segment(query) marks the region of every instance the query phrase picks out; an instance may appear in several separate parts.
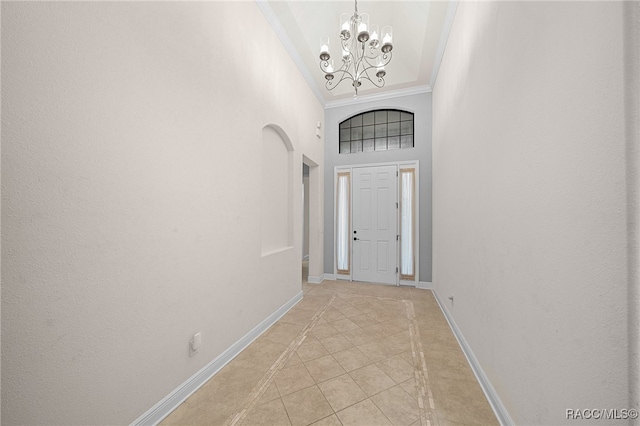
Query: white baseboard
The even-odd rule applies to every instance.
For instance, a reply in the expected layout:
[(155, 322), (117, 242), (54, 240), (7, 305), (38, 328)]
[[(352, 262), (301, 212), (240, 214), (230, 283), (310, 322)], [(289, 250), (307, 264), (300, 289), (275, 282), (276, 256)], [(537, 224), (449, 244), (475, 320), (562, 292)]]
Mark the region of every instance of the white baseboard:
[(308, 276), (307, 281), (308, 283), (313, 284), (319, 284), (324, 280), (324, 276), (322, 275), (318, 277), (316, 276)]
[(420, 281), (416, 287), (416, 288), (423, 289), (433, 289), (433, 287), (432, 282), (428, 282)]
[(332, 274), (326, 273), (324, 275), (324, 279), (329, 280), (336, 280), (336, 274)]
[(509, 414), (491, 383), (481, 367), (471, 348), (441, 299), (435, 289), (431, 288), (436, 300), (458, 342), (473, 371), (499, 422), (503, 426), (512, 426), (514, 423)]
[(131, 426), (156, 425), (166, 417), (191, 395), (196, 391), (244, 349), (257, 338), (301, 300), (303, 296), (302, 290), (248, 333), (199, 371), (174, 390), (132, 423)]

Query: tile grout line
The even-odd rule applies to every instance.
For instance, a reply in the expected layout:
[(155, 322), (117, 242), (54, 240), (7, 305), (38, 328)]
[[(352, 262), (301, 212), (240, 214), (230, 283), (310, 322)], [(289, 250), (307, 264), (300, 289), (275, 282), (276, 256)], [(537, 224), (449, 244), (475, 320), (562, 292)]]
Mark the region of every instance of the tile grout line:
[(250, 410), (255, 407), (268, 388), (274, 381), (277, 374), (305, 340), (312, 328), (316, 325), (335, 299), (337, 294), (335, 292), (326, 304), (313, 316), (311, 320), (274, 363), (249, 395), (243, 402), (242, 408), (236, 411), (234, 415), (230, 416), (225, 425), (230, 426), (238, 426), (242, 424)]
[[(407, 311), (409, 322), (410, 339), (412, 348), (412, 354), (414, 361), (414, 372), (418, 393), (418, 403), (420, 411), (420, 420), (422, 426), (439, 426), (438, 418), (436, 413), (432, 390), (430, 386), (429, 381), (424, 354), (420, 340), (419, 330), (412, 301), (408, 300), (404, 300)], [(423, 397), (428, 399), (429, 408), (426, 408)]]

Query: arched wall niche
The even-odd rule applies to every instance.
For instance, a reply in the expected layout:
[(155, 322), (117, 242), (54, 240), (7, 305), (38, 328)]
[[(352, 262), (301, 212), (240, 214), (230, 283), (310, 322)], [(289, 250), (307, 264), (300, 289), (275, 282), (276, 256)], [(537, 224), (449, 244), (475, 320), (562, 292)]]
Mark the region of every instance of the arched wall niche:
[(262, 127), (262, 153), (261, 190), (261, 248), (263, 256), (278, 252), (293, 246), (293, 226), (292, 222), (293, 212), (293, 144), (282, 128), (273, 124)]

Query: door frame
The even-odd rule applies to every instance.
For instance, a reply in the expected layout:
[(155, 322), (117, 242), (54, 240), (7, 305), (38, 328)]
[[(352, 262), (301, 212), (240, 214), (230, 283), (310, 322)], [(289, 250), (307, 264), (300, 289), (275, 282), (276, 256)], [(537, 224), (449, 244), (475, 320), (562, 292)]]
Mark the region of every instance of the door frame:
[[(415, 275), (414, 280), (401, 280), (398, 272), (397, 274), (396, 285), (402, 285), (418, 287), (419, 281), (419, 269), (420, 260), (419, 249), (420, 243), (419, 239), (420, 235), (420, 197), (419, 160), (406, 160), (408, 161), (385, 162), (334, 166), (333, 185), (333, 189), (332, 194), (334, 202), (333, 217), (333, 274), (336, 280), (340, 280), (353, 281), (353, 244), (349, 244), (349, 262), (350, 266), (348, 274), (338, 273), (336, 257), (337, 253), (337, 195), (338, 173), (349, 172), (350, 176), (349, 211), (349, 238), (351, 238), (351, 231), (353, 227), (353, 169), (381, 166), (396, 166), (398, 171), (403, 168), (415, 168), (415, 214), (414, 229)], [(400, 244), (397, 244), (396, 253), (396, 265), (400, 267)], [(397, 179), (397, 197), (396, 201), (399, 205), (401, 196), (400, 187), (400, 179)], [(396, 223), (396, 233), (399, 234), (400, 226), (400, 215), (398, 213)]]

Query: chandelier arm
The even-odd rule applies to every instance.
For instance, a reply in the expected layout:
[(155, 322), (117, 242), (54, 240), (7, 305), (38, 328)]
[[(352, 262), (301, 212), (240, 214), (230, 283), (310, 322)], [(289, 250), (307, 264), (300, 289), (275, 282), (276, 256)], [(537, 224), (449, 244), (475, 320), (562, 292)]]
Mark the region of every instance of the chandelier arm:
[[(384, 54), (373, 57), (365, 56), (363, 57), (363, 61), (370, 67), (376, 67), (385, 66), (389, 64), (392, 58), (392, 53), (390, 52), (388, 53), (384, 53)], [(368, 61), (372, 60), (376, 60), (381, 57), (383, 61), (379, 64), (372, 64)]]
[(365, 79), (371, 82), (372, 84), (378, 88), (384, 87), (385, 83), (384, 77), (377, 77), (373, 79), (369, 76), (367, 71), (366, 70), (360, 75), (361, 79)]
[(342, 70), (338, 70), (342, 72), (340, 79), (336, 82), (333, 80), (328, 80), (325, 82), (325, 86), (328, 90), (332, 90), (336, 87), (344, 80), (353, 80), (353, 78), (350, 73), (347, 72)]
[(360, 78), (365, 80), (369, 80), (369, 82), (378, 88), (384, 87), (385, 81), (384, 82), (384, 77), (376, 77), (372, 79), (369, 75), (370, 74), (364, 74), (360, 76)]
[(327, 73), (327, 71), (326, 69), (329, 65), (329, 61), (327, 60), (322, 61), (322, 59), (319, 64), (319, 66), (322, 72)]
[(339, 69), (334, 71), (331, 73), (335, 76), (337, 73), (341, 73), (340, 76), (340, 81), (344, 80), (345, 79), (354, 80), (354, 77), (349, 71), (345, 70)]

